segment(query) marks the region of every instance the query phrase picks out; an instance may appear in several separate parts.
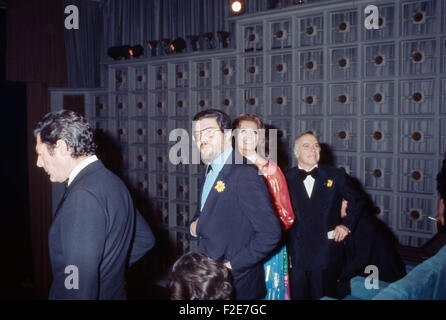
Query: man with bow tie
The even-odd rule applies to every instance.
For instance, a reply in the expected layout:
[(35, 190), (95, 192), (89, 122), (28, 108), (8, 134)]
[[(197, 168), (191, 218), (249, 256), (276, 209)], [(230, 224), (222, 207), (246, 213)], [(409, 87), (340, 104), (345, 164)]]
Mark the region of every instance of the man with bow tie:
[[(343, 264), (344, 254), (342, 241), (354, 230), (364, 204), (363, 196), (353, 186), (350, 179), (342, 169), (326, 166), (318, 165), (320, 158), (320, 146), (316, 137), (310, 133), (305, 133), (295, 141), (294, 153), (298, 161), (298, 166), (289, 170), (286, 175), (293, 207), (296, 217), (295, 225), (289, 230), (287, 237), (291, 268), (290, 272), (291, 294), (292, 299), (319, 299), (324, 296), (335, 296), (338, 277)], [(348, 201), (348, 215), (342, 220), (340, 214), (343, 198)]]

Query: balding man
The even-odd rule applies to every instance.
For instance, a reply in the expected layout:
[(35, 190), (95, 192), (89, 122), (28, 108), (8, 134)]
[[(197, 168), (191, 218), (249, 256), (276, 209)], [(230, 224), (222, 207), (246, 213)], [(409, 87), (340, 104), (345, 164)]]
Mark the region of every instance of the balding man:
[[(293, 227), (288, 232), (288, 247), (291, 265), (290, 273), (291, 293), (292, 299), (319, 299), (324, 296), (335, 296), (338, 277), (343, 264), (344, 255), (342, 242), (354, 229), (363, 207), (364, 201), (360, 192), (354, 188), (349, 177), (345, 174), (344, 170), (327, 166), (318, 165), (320, 158), (320, 146), (316, 137), (309, 132), (299, 137), (295, 142), (294, 153), (298, 161), (298, 166), (289, 170), (286, 175), (294, 211), (296, 215), (296, 221)], [(348, 201), (347, 216), (341, 220), (340, 213), (343, 198)]]

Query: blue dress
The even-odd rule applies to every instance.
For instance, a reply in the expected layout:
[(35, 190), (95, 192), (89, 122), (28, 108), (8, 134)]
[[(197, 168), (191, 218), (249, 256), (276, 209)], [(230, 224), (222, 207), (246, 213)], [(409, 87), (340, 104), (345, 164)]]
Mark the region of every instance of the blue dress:
[[(266, 181), (272, 198), (275, 210), (285, 230), (287, 230), (294, 223), (295, 217), (289, 196), (289, 192), (284, 175), (275, 162), (269, 162), (260, 169)], [(267, 290), (267, 294), (263, 300), (290, 300), (290, 292), (288, 268), (288, 258), (286, 246), (283, 246), (281, 250), (264, 264), (265, 282)]]
[(283, 246), (281, 250), (275, 255), (268, 260), (264, 265), (265, 278), (265, 282), (267, 290), (267, 294), (263, 300), (290, 300), (289, 293), (288, 268), (288, 260), (286, 246)]

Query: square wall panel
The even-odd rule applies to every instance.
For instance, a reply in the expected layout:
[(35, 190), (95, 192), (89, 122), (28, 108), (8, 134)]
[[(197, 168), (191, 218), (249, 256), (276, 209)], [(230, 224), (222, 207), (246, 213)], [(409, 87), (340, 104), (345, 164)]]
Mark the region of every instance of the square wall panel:
[(425, 154), (433, 154), (435, 146), (434, 142), (435, 140), (435, 127), (433, 119), (399, 119), (400, 132), (399, 151), (402, 153)]
[(329, 120), (330, 126), (330, 141), (332, 148), (336, 151), (357, 151), (358, 132), (357, 123), (356, 119), (338, 119), (334, 120)]
[(271, 72), (270, 76), (270, 80), (272, 83), (276, 83), (291, 82), (293, 73), (292, 56), (291, 54), (283, 54), (279, 55), (272, 55), (269, 57), (270, 61), (270, 68)]
[(387, 157), (374, 157), (364, 156), (362, 159), (362, 173), (363, 177), (364, 185), (367, 189), (376, 190), (389, 191), (393, 191), (393, 183), (395, 175), (394, 168), (394, 159)]
[(324, 41), (324, 15), (316, 15), (314, 16), (306, 16), (299, 18), (297, 23), (298, 27), (298, 39), (299, 47), (306, 47), (313, 46), (322, 45)]
[(296, 114), (304, 116), (322, 116), (324, 112), (325, 105), (324, 100), (324, 90), (323, 85), (319, 84), (315, 85), (303, 85), (297, 87), (298, 91), (298, 102), (296, 105)]
[(363, 151), (367, 152), (388, 153), (393, 153), (394, 144), (394, 119), (367, 119), (363, 120), (364, 136), (363, 147)]
[(436, 52), (437, 44), (435, 39), (421, 39), (414, 41), (405, 41), (401, 42), (401, 65), (402, 75), (405, 76), (423, 74), (433, 74), (437, 72), (437, 61)]
[(400, 197), (399, 205), (398, 224), (398, 230), (407, 231), (418, 232), (428, 234), (432, 234), (435, 228), (433, 220), (428, 219), (429, 216), (433, 216), (432, 212), (434, 212), (435, 208), (433, 201), (430, 199), (426, 199), (409, 195), (405, 195)]
[(365, 64), (364, 68), (366, 77), (385, 77), (394, 76), (395, 74), (396, 61), (395, 46), (392, 42), (391, 44), (387, 43), (389, 44), (370, 45), (364, 47), (365, 55)]
[(292, 110), (294, 106), (292, 99), (292, 87), (286, 86), (288, 87), (274, 87), (268, 88), (268, 93), (270, 102), (269, 103), (269, 112), (268, 112), (270, 116), (289, 116), (293, 114)]
[(428, 34), (434, 34), (439, 31), (440, 24), (437, 20), (437, 13), (441, 8), (441, 1), (433, 0), (422, 1), (418, 0), (416, 1), (410, 1), (402, 3), (401, 13), (402, 17), (401, 26), (401, 32), (402, 36), (420, 36)]
[(271, 50), (280, 49), (284, 49), (291, 48), (292, 44), (293, 37), (292, 30), (292, 23), (291, 19), (286, 19), (284, 20), (271, 22)]
[[(331, 25), (330, 29), (331, 39), (331, 43), (335, 44), (339, 44), (353, 42), (358, 40), (358, 26), (360, 25), (358, 17), (358, 13), (356, 9), (347, 9), (337, 12), (331, 13)], [(363, 26), (361, 18), (361, 27)]]
[(434, 79), (426, 79), (424, 80), (407, 80), (401, 81), (401, 95), (400, 114), (415, 115), (430, 114), (434, 114), (436, 110), (434, 102), (435, 98), (436, 87)]
[(394, 115), (394, 107), (396, 96), (396, 94), (394, 82), (390, 81), (383, 81), (381, 82), (366, 82), (364, 85), (364, 93), (363, 97), (365, 101), (363, 105), (364, 106), (363, 115), (375, 115), (379, 116)]
[(256, 24), (252, 25), (246, 26), (244, 28), (244, 51), (247, 52), (256, 52), (263, 51), (263, 24)]
[(359, 61), (358, 48), (356, 47), (350, 47), (346, 48), (341, 48), (331, 49), (331, 61), (331, 80), (343, 80), (356, 79), (359, 75), (359, 68), (358, 59)]
[(324, 50), (312, 50), (310, 51), (305, 51), (299, 52), (299, 80), (306, 80), (310, 81), (315, 80), (324, 80)]
[(397, 23), (395, 21), (395, 16), (396, 10), (394, 4), (381, 4), (377, 5), (379, 12), (379, 16), (378, 21), (379, 29), (370, 29), (362, 28), (364, 34), (363, 36), (365, 41), (374, 41), (376, 40), (381, 41), (385, 41), (395, 37), (396, 31), (396, 27)]
[(436, 185), (435, 181), (437, 172), (434, 172), (435, 166), (434, 160), (430, 159), (420, 159), (404, 158), (400, 158), (398, 166), (399, 172), (399, 191), (406, 192), (426, 194), (431, 194), (436, 191), (435, 187)]
[(358, 83), (346, 83), (344, 84), (330, 84), (330, 101), (328, 113), (331, 115), (354, 115), (358, 114), (359, 108), (359, 100)]
[(237, 77), (236, 77), (238, 69), (237, 68), (237, 61), (235, 57), (230, 57), (232, 58), (229, 58), (218, 60), (218, 85), (221, 86), (234, 86), (236, 85)]

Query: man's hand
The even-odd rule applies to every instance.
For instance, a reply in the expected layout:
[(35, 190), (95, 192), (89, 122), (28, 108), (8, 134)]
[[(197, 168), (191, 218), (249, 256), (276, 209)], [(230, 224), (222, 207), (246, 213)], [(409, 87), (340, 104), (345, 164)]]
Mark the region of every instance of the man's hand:
[[(442, 224), (444, 227), (445, 222), (444, 221), (444, 214), (445, 206), (443, 198), (440, 198), (439, 200), (437, 212), (437, 216), (436, 217), (437, 221), (441, 222), (441, 226)], [(437, 228), (438, 230), (438, 223), (435, 224)]]
[(225, 262), (224, 265), (225, 266), (229, 269), (232, 269), (232, 267), (229, 261), (227, 262)]
[(196, 229), (199, 218), (197, 219), (193, 222), (192, 223), (190, 227), (191, 232), (193, 236), (197, 236)]
[(333, 234), (333, 238), (335, 242), (341, 242), (347, 237), (350, 232), (350, 231), (346, 226), (342, 225), (339, 225), (334, 229)]

